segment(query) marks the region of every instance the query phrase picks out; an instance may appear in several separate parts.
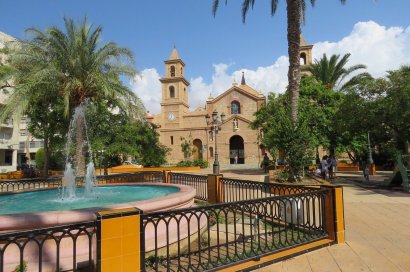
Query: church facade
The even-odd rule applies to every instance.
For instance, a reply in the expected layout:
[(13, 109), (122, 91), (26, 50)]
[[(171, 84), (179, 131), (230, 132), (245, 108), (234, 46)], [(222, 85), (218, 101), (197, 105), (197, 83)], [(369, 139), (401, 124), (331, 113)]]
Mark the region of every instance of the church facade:
[[(155, 115), (147, 115), (146, 120), (156, 126), (160, 136), (160, 142), (171, 150), (166, 161), (173, 164), (185, 159), (181, 144), (189, 143), (193, 151), (189, 159), (194, 160), (202, 159), (212, 164), (215, 159), (215, 153), (218, 153), (218, 160), (221, 165), (236, 164), (259, 165), (263, 157), (265, 150), (260, 148), (261, 136), (259, 131), (251, 129), (249, 125), (255, 118), (254, 113), (266, 104), (266, 96), (246, 84), (244, 74), (240, 84), (233, 83), (231, 87), (215, 98), (209, 97), (204, 106), (193, 111), (189, 111), (189, 83), (184, 76), (185, 64), (174, 47), (168, 60), (165, 61), (165, 74), (160, 80), (162, 87), (161, 112)], [(301, 36), (301, 50), (300, 56), (302, 68), (312, 62), (312, 46), (307, 44)], [(222, 114), (226, 117), (218, 126), (217, 136), (215, 135), (214, 126), (208, 123), (206, 117), (212, 121), (212, 116), (214, 112), (218, 114), (219, 122)]]
[[(185, 65), (174, 47), (169, 59), (165, 61), (165, 75), (160, 79), (162, 87), (161, 114), (146, 116), (147, 121), (157, 126), (161, 143), (171, 149), (167, 159), (169, 163), (176, 163), (185, 159), (181, 144), (185, 142), (191, 143), (192, 155), (189, 159), (194, 160), (200, 159), (205, 160), (212, 164), (215, 158), (215, 153), (218, 152), (218, 160), (221, 165), (232, 164), (257, 164), (264, 157), (261, 153), (259, 132), (250, 128), (250, 124), (254, 119), (254, 113), (266, 104), (266, 97), (246, 84), (243, 74), (241, 84), (233, 83), (230, 88), (215, 98), (209, 97), (205, 106), (192, 111), (189, 110), (189, 102), (188, 91), (189, 83), (184, 76)], [(220, 123), (217, 135), (215, 135), (214, 126), (206, 121), (207, 114), (211, 121), (213, 112), (218, 112), (219, 121), (221, 121), (221, 114), (225, 114), (225, 120)]]

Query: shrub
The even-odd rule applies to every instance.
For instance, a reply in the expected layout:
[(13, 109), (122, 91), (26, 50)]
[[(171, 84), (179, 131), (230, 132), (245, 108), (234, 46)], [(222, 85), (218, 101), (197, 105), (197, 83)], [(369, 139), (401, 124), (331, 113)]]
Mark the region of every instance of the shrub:
[(208, 161), (202, 160), (196, 160), (192, 162), (192, 166), (198, 166), (203, 169), (203, 168), (207, 168), (208, 166)]
[(175, 166), (180, 167), (188, 167), (192, 166), (192, 161), (181, 161)]
[(23, 261), (23, 264), (21, 265), (17, 265), (17, 266), (13, 272), (27, 272), (28, 270), (27, 261)]
[(179, 167), (183, 167), (198, 166), (201, 168), (207, 168), (208, 166), (208, 162), (204, 160), (198, 160), (192, 161), (188, 160), (186, 161), (181, 161), (175, 166)]
[(45, 153), (44, 148), (39, 148), (36, 153), (35, 160), (37, 169), (42, 169), (44, 167), (45, 157)]

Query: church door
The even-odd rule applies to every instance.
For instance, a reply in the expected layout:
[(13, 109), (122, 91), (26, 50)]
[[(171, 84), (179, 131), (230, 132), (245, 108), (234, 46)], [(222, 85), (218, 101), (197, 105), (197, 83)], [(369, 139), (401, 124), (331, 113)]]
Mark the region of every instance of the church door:
[(201, 160), (203, 159), (202, 152), (203, 147), (202, 146), (202, 141), (198, 139), (195, 139), (193, 142), (193, 159), (196, 160)]
[(237, 163), (238, 164), (244, 164), (245, 162), (244, 149), (244, 141), (242, 137), (237, 135), (234, 136), (230, 138), (230, 163), (233, 164)]

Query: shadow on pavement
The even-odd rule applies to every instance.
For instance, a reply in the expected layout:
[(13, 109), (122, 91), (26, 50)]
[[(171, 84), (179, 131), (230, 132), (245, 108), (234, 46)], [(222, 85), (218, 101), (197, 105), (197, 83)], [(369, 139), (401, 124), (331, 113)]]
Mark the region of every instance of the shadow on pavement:
[(364, 195), (377, 194), (381, 194), (388, 197), (409, 197), (410, 194), (405, 192), (401, 188), (394, 188), (388, 187), (386, 181), (390, 177), (386, 175), (376, 176), (371, 177), (369, 182), (366, 182), (363, 177), (357, 175), (349, 176), (337, 177), (334, 183), (337, 184), (348, 187), (359, 187), (363, 189), (359, 194)]

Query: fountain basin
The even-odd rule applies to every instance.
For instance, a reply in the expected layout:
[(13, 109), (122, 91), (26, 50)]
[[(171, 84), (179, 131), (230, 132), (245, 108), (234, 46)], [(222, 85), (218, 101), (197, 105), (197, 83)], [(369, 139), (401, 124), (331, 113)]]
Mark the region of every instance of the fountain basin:
[(78, 223), (97, 219), (95, 213), (99, 211), (119, 209), (123, 208), (136, 207), (140, 209), (145, 213), (155, 211), (169, 210), (190, 207), (193, 205), (196, 192), (194, 188), (183, 185), (135, 183), (131, 185), (128, 183), (117, 183), (113, 185), (105, 185), (101, 187), (131, 186), (168, 187), (177, 189), (173, 192), (163, 196), (144, 200), (128, 201), (123, 203), (70, 210), (56, 211), (33, 212), (29, 213), (5, 214), (0, 214), (0, 232), (8, 232), (16, 230), (23, 230)]
[[(174, 192), (167, 195), (146, 200), (134, 201), (112, 205), (87, 208), (72, 210), (40, 212), (13, 214), (4, 214), (0, 215), (0, 233), (10, 232), (18, 230), (38, 229), (46, 227), (78, 223), (86, 221), (91, 221), (96, 219), (96, 212), (104, 210), (112, 210), (124, 208), (135, 207), (141, 209), (145, 213), (156, 211), (171, 210), (181, 208), (185, 208), (193, 206), (196, 193), (195, 189), (191, 187), (183, 185), (135, 183), (131, 185), (128, 183), (117, 183), (113, 185), (104, 185), (104, 187), (113, 186), (154, 186), (175, 188)], [(206, 218), (201, 218), (200, 222), (188, 222), (185, 220), (180, 220), (179, 227), (184, 230), (178, 234), (178, 226), (173, 222), (169, 228), (169, 240), (167, 240), (166, 229), (162, 223), (155, 231), (151, 222), (145, 232), (145, 240), (146, 252), (154, 249), (156, 242), (158, 247), (162, 247), (169, 243), (174, 243), (179, 239), (183, 239), (196, 232), (187, 233), (188, 226), (195, 231), (199, 223), (202, 229), (206, 224)], [(92, 239), (92, 247), (90, 252), (89, 247), (90, 239), (85, 232), (76, 238), (76, 266), (81, 267), (88, 262), (89, 254), (96, 257), (96, 242), (95, 235)], [(56, 271), (56, 241), (50, 238), (45, 241), (42, 250), (42, 271)], [(60, 243), (59, 264), (59, 269), (66, 270), (72, 269), (73, 261), (73, 243), (71, 238), (67, 237), (62, 239)], [(33, 241), (29, 241), (25, 247), (24, 254), (24, 260), (26, 261), (30, 271), (38, 271), (38, 261), (39, 251), (38, 244)], [(4, 252), (4, 271), (13, 271), (18, 266), (19, 262), (20, 251), (16, 245), (10, 245)]]

